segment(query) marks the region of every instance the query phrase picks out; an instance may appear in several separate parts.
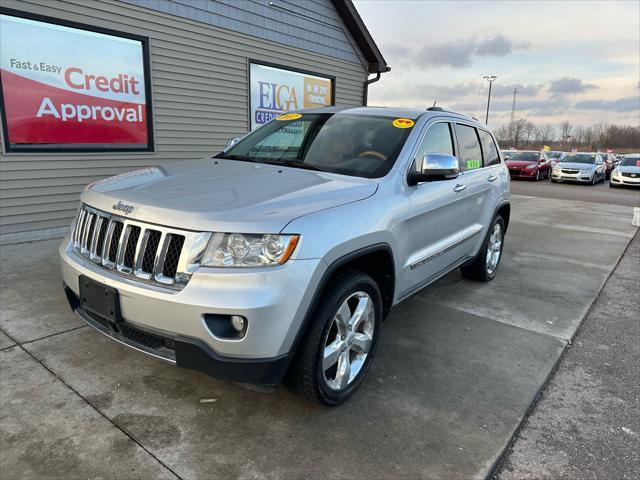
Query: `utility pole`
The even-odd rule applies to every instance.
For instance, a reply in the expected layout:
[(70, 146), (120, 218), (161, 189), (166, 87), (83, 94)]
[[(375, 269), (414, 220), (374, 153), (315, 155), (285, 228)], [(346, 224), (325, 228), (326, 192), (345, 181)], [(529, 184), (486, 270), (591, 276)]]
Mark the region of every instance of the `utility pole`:
[(497, 76), (493, 75), (489, 75), (491, 76), (484, 76), (483, 79), (487, 80), (489, 83), (489, 87), (487, 104), (486, 115), (485, 124), (489, 125), (488, 124), (488, 121), (490, 104), (492, 85), (492, 84), (497, 78)]
[(513, 96), (513, 100), (511, 114), (510, 123), (513, 124), (515, 120), (515, 114), (516, 102), (517, 88), (514, 88)]

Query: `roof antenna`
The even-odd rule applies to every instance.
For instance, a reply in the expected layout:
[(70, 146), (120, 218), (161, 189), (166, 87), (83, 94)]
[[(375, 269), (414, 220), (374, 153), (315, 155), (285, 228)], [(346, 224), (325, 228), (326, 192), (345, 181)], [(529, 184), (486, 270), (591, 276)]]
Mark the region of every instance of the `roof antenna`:
[(431, 108), (436, 107), (437, 100), (438, 99), (434, 100), (434, 102), (432, 106), (433, 107)]

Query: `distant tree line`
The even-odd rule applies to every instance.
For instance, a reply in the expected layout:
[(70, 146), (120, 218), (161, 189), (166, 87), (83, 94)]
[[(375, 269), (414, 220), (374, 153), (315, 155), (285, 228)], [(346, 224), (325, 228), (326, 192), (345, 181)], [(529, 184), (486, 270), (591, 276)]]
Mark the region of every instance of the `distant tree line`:
[(603, 123), (598, 123), (591, 126), (576, 126), (567, 121), (557, 125), (548, 124), (537, 125), (527, 119), (518, 119), (499, 128), (495, 133), (502, 149), (506, 149), (511, 147), (519, 149), (540, 149), (546, 145), (555, 150), (567, 151), (573, 148), (590, 151), (611, 149), (615, 152), (628, 152), (640, 150), (640, 126), (614, 125)]

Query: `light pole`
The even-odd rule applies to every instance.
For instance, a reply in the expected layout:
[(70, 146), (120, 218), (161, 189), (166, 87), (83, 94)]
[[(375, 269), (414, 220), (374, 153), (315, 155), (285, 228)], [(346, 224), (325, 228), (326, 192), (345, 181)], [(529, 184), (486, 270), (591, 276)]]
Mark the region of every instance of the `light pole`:
[(483, 78), (489, 82), (489, 88), (487, 104), (486, 115), (485, 124), (488, 124), (488, 120), (490, 103), (492, 86), (493, 81), (497, 80), (497, 75), (492, 75), (490, 76), (484, 76)]

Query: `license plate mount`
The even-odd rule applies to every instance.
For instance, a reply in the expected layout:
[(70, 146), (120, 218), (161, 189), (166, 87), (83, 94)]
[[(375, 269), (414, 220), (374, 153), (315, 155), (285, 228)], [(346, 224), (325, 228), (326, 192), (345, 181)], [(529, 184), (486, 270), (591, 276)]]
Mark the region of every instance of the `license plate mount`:
[(120, 310), (119, 292), (114, 288), (107, 286), (83, 275), (79, 277), (80, 295), (80, 307), (88, 312), (99, 316), (113, 323), (123, 322)]

